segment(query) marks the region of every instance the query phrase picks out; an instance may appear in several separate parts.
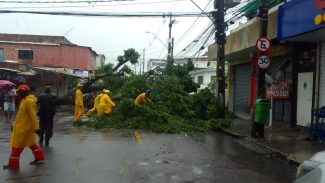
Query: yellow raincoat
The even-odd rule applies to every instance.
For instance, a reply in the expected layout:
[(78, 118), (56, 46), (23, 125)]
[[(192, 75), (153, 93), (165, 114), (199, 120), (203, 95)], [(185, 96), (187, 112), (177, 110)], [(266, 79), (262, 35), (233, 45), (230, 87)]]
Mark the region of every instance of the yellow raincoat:
[(99, 103), (101, 98), (103, 94), (102, 92), (101, 94), (97, 95), (94, 101), (94, 105), (92, 109), (90, 109), (87, 113), (88, 116), (92, 116), (97, 110), (98, 113)]
[(111, 113), (113, 108), (115, 105), (115, 104), (108, 95), (109, 94), (103, 94), (101, 98), (100, 99), (98, 110), (98, 114), (100, 115), (105, 114), (109, 114)]
[(10, 143), (12, 147), (18, 148), (22, 148), (29, 147), (36, 144), (35, 134), (35, 130), (39, 128), (39, 125), (37, 120), (36, 111), (36, 101), (37, 101), (36, 97), (32, 95), (29, 95), (21, 101), (17, 115), (13, 125), (13, 130), (11, 136)]
[(145, 103), (149, 101), (151, 102), (151, 99), (150, 101), (149, 97), (146, 96), (146, 93), (144, 93), (140, 94), (135, 100), (134, 103), (135, 105), (139, 105), (143, 103)]
[(33, 104), (35, 104), (34, 107), (35, 112), (37, 108), (37, 103), (36, 105), (37, 101), (37, 97), (35, 95), (31, 94), (29, 95), (30, 99), (31, 99), (36, 102)]
[(82, 115), (83, 115), (84, 111), (83, 102), (83, 96), (81, 91), (82, 90), (78, 88), (76, 91), (75, 96), (75, 120), (80, 120)]

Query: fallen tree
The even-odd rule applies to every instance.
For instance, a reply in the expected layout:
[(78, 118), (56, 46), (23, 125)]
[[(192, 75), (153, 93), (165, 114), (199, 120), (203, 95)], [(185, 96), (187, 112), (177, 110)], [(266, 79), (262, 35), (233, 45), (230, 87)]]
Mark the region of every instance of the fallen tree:
[[(217, 98), (207, 88), (197, 93), (198, 84), (194, 83), (189, 75), (189, 71), (192, 69), (190, 60), (186, 65), (174, 65), (172, 61), (168, 62), (165, 68), (158, 69), (147, 77), (134, 75), (119, 77), (108, 77), (104, 79), (105, 86), (112, 91), (113, 100), (118, 97), (120, 101), (115, 101), (117, 105), (110, 116), (95, 116), (84, 122), (74, 124), (77, 125), (83, 125), (97, 129), (104, 128), (116, 128), (149, 130), (154, 132), (173, 133), (186, 133), (196, 131), (204, 131), (217, 129), (221, 127), (227, 127), (232, 125), (234, 116), (231, 112), (227, 112), (226, 118), (220, 118), (222, 109), (218, 102)], [(147, 104), (139, 106), (133, 104), (134, 98), (148, 88), (152, 88), (152, 92), (151, 97), (154, 104)]]
[[(106, 64), (96, 71), (96, 76), (95, 74), (94, 78), (90, 78), (87, 82), (82, 85), (84, 85), (82, 91), (84, 95), (84, 106), (87, 108), (91, 108), (93, 104), (93, 100), (95, 96), (95, 92), (100, 92), (102, 89), (107, 88), (105, 85), (94, 85), (97, 80), (113, 77), (112, 78), (122, 77), (126, 75), (124, 74), (131, 74), (132, 70), (125, 65), (125, 64), (129, 62), (132, 64), (136, 64), (137, 63), (140, 56), (140, 55), (135, 49), (131, 48), (124, 50), (124, 54), (117, 57), (118, 64), (115, 66), (111, 64)], [(58, 98), (56, 102), (58, 106), (63, 105), (74, 105), (74, 95), (70, 94), (66, 95)], [(116, 100), (118, 99), (120, 98), (116, 98)]]
[(140, 55), (135, 49), (131, 48), (127, 50), (124, 50), (124, 54), (122, 57), (121, 55), (117, 57), (118, 64), (114, 67), (103, 71), (106, 72), (98, 75), (95, 75), (95, 77), (89, 80), (85, 83), (84, 84), (83, 91), (87, 92), (90, 86), (96, 82), (97, 80), (105, 78), (109, 76), (114, 76), (112, 75), (119, 76), (123, 76), (125, 72), (125, 67), (120, 70), (121, 67), (128, 62), (132, 63), (130, 64), (135, 64), (137, 63), (140, 56)]

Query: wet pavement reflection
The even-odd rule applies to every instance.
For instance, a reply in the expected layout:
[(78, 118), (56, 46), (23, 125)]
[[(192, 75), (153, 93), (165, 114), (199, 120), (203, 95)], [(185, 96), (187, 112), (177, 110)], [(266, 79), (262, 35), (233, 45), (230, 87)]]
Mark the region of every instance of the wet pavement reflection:
[[(81, 127), (72, 127), (72, 114), (61, 113), (55, 117), (55, 132), (49, 147), (43, 147), (46, 157), (45, 163), (35, 166), (28, 165), (33, 159), (32, 154), (28, 148), (22, 153), (20, 169), (16, 171), (0, 170), (0, 182), (17, 183), (46, 183), (73, 182), (87, 183), (91, 182), (134, 183), (150, 182), (154, 183), (177, 182), (198, 182), (247, 183), (267, 183), (292, 182), (295, 176), (296, 167), (278, 159), (272, 156), (271, 152), (255, 145), (226, 135), (222, 133), (192, 134), (194, 135), (160, 134), (131, 130), (102, 130), (98, 131)], [(9, 141), (10, 125), (0, 121), (0, 164), (6, 164), (10, 153)]]

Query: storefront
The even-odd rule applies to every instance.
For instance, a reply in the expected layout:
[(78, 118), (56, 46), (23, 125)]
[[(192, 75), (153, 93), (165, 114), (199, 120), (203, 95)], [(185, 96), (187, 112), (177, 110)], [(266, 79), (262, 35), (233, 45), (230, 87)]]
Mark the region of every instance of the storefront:
[[(229, 98), (228, 103), (228, 109), (234, 112), (241, 117), (250, 117), (253, 108), (256, 95), (255, 89), (256, 83), (253, 70), (256, 65), (257, 54), (256, 41), (259, 37), (260, 27), (260, 23), (256, 17), (234, 30), (227, 36), (226, 55), (226, 59), (229, 65), (228, 74), (228, 88), (227, 93)], [(268, 38), (272, 41), (272, 47), (268, 53), (272, 60), (272, 64), (265, 72), (272, 78), (288, 84), (286, 89), (287, 95), (277, 96), (273, 97), (273, 120), (284, 122), (288, 123), (292, 121), (291, 111), (294, 109), (291, 91), (293, 75), (293, 50), (291, 45), (281, 43), (277, 41), (278, 7), (273, 7), (269, 12)]]
[(287, 3), (280, 6), (279, 10), (278, 29), (278, 39), (283, 42), (289, 43), (294, 45), (294, 49), (295, 55), (293, 65), (296, 73), (293, 79), (293, 90), (295, 90), (293, 98), (296, 102), (296, 109), (293, 113), (297, 125), (306, 127), (311, 120), (311, 112), (312, 108), (317, 108), (325, 105), (325, 96), (321, 95), (325, 93), (325, 24), (324, 9), (325, 7), (321, 1), (309, 0), (292, 0)]

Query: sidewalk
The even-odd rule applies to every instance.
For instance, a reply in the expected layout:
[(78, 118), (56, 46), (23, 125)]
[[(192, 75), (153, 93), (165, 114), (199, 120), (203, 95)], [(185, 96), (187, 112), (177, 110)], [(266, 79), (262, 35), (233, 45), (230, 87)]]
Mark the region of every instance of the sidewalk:
[(275, 153), (279, 153), (282, 157), (290, 161), (298, 164), (312, 156), (314, 153), (325, 150), (325, 144), (321, 144), (315, 141), (307, 140), (308, 134), (308, 129), (303, 127), (298, 126), (294, 128), (290, 128), (288, 124), (283, 122), (273, 122), (272, 128), (265, 126), (265, 139), (254, 139), (250, 137), (251, 124), (251, 120), (244, 119), (240, 118), (236, 118), (233, 127), (224, 129), (221, 130), (232, 135), (246, 139), (248, 141), (252, 142), (269, 149)]

